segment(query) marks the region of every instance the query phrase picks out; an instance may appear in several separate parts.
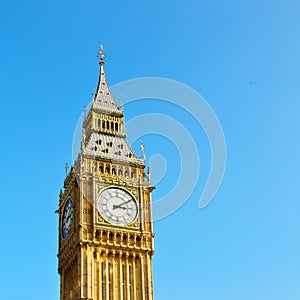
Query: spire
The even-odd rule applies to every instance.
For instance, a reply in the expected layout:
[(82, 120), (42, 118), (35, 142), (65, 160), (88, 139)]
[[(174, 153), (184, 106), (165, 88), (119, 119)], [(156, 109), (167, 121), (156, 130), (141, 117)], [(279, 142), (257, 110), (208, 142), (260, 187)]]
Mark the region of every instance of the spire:
[(110, 90), (108, 86), (104, 69), (105, 60), (106, 56), (104, 50), (103, 52), (103, 47), (101, 44), (100, 49), (100, 50), (98, 54), (99, 59), (100, 71), (98, 85), (96, 93), (93, 99), (93, 108), (97, 108), (103, 110), (103, 109), (110, 112), (121, 112), (118, 108), (116, 103), (113, 98)]
[(93, 97), (92, 106), (84, 120), (83, 124), (82, 143), (81, 150), (83, 154), (88, 156), (106, 159), (111, 159), (114, 161), (130, 163), (137, 165), (144, 166), (146, 161), (136, 156), (128, 143), (126, 139), (126, 132), (124, 123), (123, 104), (122, 98), (120, 96), (120, 107), (118, 107), (112, 96), (112, 95), (107, 83), (104, 69), (105, 61), (105, 54), (101, 45), (98, 55), (99, 59), (100, 71), (99, 80), (97, 90)]

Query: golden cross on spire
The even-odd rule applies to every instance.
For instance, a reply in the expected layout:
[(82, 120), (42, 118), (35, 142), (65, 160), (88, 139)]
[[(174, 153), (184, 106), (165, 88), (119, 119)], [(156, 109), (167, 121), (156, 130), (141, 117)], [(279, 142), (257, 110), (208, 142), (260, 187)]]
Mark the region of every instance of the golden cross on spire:
[(103, 50), (103, 45), (100, 46), (100, 52), (99, 50), (98, 57), (100, 58), (99, 63), (100, 64), (104, 64), (105, 62), (105, 58), (106, 56), (104, 51)]
[(69, 168), (68, 163), (66, 163), (64, 169), (65, 167), (66, 173), (66, 178), (68, 174), (68, 170)]

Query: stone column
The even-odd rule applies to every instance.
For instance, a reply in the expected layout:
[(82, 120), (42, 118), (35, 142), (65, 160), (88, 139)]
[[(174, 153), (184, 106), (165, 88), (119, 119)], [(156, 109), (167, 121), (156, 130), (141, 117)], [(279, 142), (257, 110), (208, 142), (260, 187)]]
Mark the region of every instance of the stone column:
[(115, 275), (116, 274), (117, 274), (116, 270), (115, 259), (115, 252), (114, 250), (112, 254), (111, 267), (111, 274), (112, 272), (111, 281), (111, 299), (117, 300), (115, 299), (117, 299), (116, 295), (116, 291), (115, 286), (117, 279)]
[(141, 296), (142, 294), (141, 300), (146, 300), (145, 297), (145, 277), (144, 260), (143, 255), (142, 253), (140, 257), (141, 267)]
[(148, 290), (149, 300), (153, 300), (153, 288), (152, 277), (151, 260), (150, 255), (151, 254), (147, 253), (147, 264), (148, 284), (147, 282), (148, 286)]
[(105, 260), (105, 288), (106, 300), (110, 300), (109, 297), (110, 292), (109, 289), (109, 276), (110, 276), (108, 268), (108, 264), (109, 260), (108, 255), (108, 251), (106, 251)]
[[(132, 262), (132, 286), (135, 287), (136, 287), (136, 282), (137, 282), (136, 278), (135, 265), (136, 254), (134, 252)], [(133, 289), (133, 299), (131, 300), (136, 300), (136, 289)]]
[(120, 251), (119, 254), (119, 276), (118, 274), (119, 280), (119, 284), (118, 288), (119, 292), (119, 299), (122, 300), (124, 299), (123, 290), (123, 283), (122, 268), (123, 268), (122, 265), (123, 265), (122, 262), (122, 251)]
[(126, 296), (126, 300), (131, 300), (130, 297), (130, 280), (129, 282), (130, 277), (129, 270), (128, 253), (126, 253), (125, 267), (126, 275), (125, 286), (127, 295)]

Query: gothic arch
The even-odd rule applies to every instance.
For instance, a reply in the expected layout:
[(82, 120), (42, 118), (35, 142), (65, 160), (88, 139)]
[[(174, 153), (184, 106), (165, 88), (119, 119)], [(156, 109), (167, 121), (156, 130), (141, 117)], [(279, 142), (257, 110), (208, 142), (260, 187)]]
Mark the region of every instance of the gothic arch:
[(114, 166), (112, 168), (112, 174), (115, 175), (116, 175), (116, 170)]
[(129, 176), (129, 173), (128, 168), (125, 168), (124, 176), (127, 177)]
[(108, 174), (110, 174), (110, 169), (109, 165), (106, 165), (105, 169), (105, 173)]
[(118, 176), (123, 176), (123, 169), (124, 168), (120, 167), (118, 169)]

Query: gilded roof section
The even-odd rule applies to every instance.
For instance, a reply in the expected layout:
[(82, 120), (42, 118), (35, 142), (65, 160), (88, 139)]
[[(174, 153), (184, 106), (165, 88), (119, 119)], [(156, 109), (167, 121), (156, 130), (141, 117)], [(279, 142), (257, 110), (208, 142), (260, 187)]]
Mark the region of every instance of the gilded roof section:
[(83, 151), (83, 154), (88, 155), (109, 159), (142, 165), (146, 165), (143, 159), (137, 157), (132, 150), (129, 145), (127, 141), (124, 137), (112, 136), (100, 133), (93, 132), (87, 142), (87, 145)]

